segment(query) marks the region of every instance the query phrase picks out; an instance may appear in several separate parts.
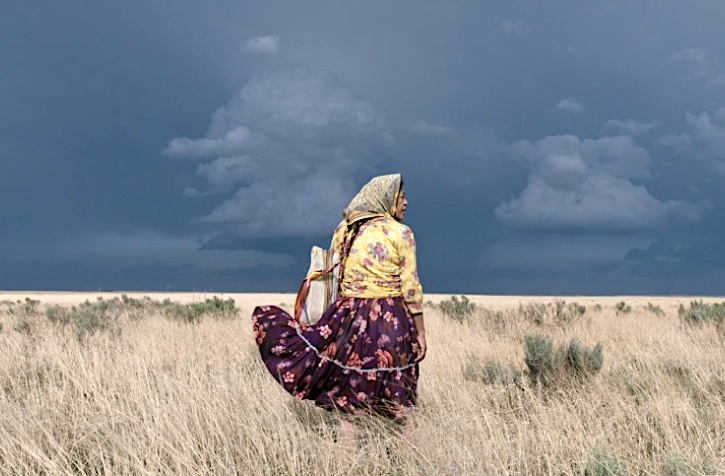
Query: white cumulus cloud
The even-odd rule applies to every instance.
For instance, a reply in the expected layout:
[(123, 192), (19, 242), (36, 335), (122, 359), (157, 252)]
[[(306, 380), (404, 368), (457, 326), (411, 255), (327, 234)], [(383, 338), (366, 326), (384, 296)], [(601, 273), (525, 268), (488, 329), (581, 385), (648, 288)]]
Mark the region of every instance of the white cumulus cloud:
[(583, 111), (584, 107), (580, 102), (573, 98), (569, 97), (561, 100), (556, 104), (556, 109), (562, 111), (575, 114)]
[(202, 161), (195, 173), (206, 185), (189, 187), (185, 192), (186, 197), (220, 195), (220, 201), (208, 214), (195, 218), (193, 222), (213, 225), (236, 237), (271, 237), (312, 235), (330, 232), (341, 218), (342, 210), (354, 193), (356, 176), (371, 168), (380, 160), (376, 150), (391, 141), (390, 135), (371, 105), (357, 99), (329, 73), (297, 71), (256, 78), (213, 114), (206, 136), (198, 139), (174, 138), (163, 151), (167, 156), (196, 158)]
[(186, 138), (175, 138), (171, 140), (167, 146), (163, 149), (162, 153), (170, 157), (185, 158), (206, 158), (211, 156), (226, 155), (238, 153), (242, 152), (252, 145), (252, 136), (248, 128), (244, 126), (238, 126), (219, 134), (212, 134), (205, 138), (193, 140)]
[(687, 122), (691, 130), (691, 136), (694, 143), (700, 153), (713, 164), (719, 172), (725, 174), (725, 106), (711, 114), (707, 113), (695, 114), (687, 113), (686, 118)]
[(521, 141), (511, 146), (511, 154), (525, 160), (531, 169), (527, 186), (518, 197), (500, 204), (495, 211), (497, 218), (511, 226), (527, 228), (552, 229), (564, 227), (576, 229), (634, 230), (651, 228), (662, 224), (671, 219), (694, 220), (699, 219), (700, 209), (696, 205), (679, 201), (661, 201), (651, 196), (644, 186), (634, 184), (631, 180), (649, 178), (650, 157), (647, 152), (635, 144), (629, 136), (612, 137), (582, 140), (573, 136), (550, 136), (534, 143)]
[(642, 135), (647, 133), (659, 125), (659, 122), (641, 122), (630, 119), (624, 120), (611, 120), (606, 122), (603, 128), (603, 132), (618, 135), (624, 134), (625, 135), (635, 136)]
[(718, 172), (725, 174), (725, 107), (721, 107), (713, 112), (691, 113), (686, 114), (687, 131), (679, 134), (668, 134), (657, 138), (656, 143), (661, 146), (674, 148), (678, 152), (687, 154), (701, 159), (710, 162)]
[(704, 152), (714, 158), (716, 157), (725, 160), (725, 106), (711, 114), (707, 113), (695, 114), (687, 113), (686, 118), (687, 122), (691, 129), (695, 141), (703, 146)]
[(257, 36), (246, 41), (243, 47), (243, 51), (246, 53), (255, 54), (269, 54), (273, 55), (277, 53), (281, 43), (279, 38), (275, 36)]

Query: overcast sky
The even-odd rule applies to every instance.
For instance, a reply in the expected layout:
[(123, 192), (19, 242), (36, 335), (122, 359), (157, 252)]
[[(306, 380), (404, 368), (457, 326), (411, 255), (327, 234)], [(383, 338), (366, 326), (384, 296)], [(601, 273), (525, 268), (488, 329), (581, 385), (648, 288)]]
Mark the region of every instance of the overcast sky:
[(445, 293), (513, 294), (725, 294), (725, 4), (722, 0), (498, 1), (264, 1), (137, 0), (84, 2), (31, 0), (4, 5), (0, 25), (0, 289), (294, 291), (305, 273), (311, 245), (326, 245), (346, 203), (371, 176), (401, 171), (410, 203), (405, 222), (416, 232), (420, 273), (425, 291)]

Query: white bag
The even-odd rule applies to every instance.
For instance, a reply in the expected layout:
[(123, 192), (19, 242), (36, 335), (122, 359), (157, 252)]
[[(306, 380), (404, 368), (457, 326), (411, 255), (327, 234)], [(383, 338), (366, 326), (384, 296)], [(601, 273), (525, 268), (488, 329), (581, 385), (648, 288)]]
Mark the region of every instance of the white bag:
[(310, 264), (307, 276), (300, 286), (295, 305), (295, 319), (306, 324), (313, 324), (317, 322), (327, 308), (337, 299), (339, 290), (338, 274), (339, 254), (313, 245), (311, 252)]

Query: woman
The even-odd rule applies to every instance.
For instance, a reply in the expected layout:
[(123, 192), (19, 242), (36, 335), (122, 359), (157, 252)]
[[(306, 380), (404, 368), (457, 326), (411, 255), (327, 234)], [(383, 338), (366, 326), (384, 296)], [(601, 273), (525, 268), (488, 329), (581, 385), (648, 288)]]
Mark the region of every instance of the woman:
[[(408, 432), (412, 429), (408, 411), (417, 402), (418, 362), (424, 358), (427, 349), (422, 310), (422, 290), (416, 268), (416, 247), (412, 231), (400, 222), (405, 215), (407, 204), (400, 174), (375, 177), (361, 189), (344, 211), (344, 219), (334, 232), (331, 248), (340, 254), (340, 294), (315, 325), (300, 324), (284, 310), (273, 306), (257, 307), (253, 314), (255, 336), (263, 360), (268, 369), (286, 390), (300, 400), (308, 399), (329, 410), (335, 409), (345, 414), (372, 413), (384, 415), (404, 422)], [(341, 437), (349, 443), (355, 442), (356, 427), (344, 417), (341, 421)]]

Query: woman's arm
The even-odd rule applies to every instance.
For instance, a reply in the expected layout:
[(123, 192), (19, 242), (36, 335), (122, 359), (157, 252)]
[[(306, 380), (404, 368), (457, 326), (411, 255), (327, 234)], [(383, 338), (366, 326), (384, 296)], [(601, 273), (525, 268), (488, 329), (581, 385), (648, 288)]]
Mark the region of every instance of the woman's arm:
[(403, 226), (400, 238), (398, 245), (401, 286), (402, 295), (408, 309), (413, 318), (417, 333), (418, 355), (417, 362), (424, 359), (427, 349), (422, 303), (423, 299), (422, 288), (417, 271), (416, 246), (415, 239), (413, 233), (407, 226)]
[(401, 225), (401, 234), (397, 244), (399, 256), (400, 279), (402, 296), (411, 315), (414, 315), (422, 313), (423, 292), (417, 271), (416, 246), (415, 239), (412, 231), (406, 225)]

